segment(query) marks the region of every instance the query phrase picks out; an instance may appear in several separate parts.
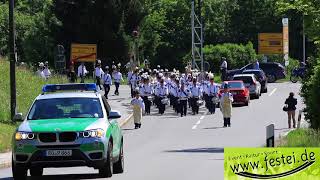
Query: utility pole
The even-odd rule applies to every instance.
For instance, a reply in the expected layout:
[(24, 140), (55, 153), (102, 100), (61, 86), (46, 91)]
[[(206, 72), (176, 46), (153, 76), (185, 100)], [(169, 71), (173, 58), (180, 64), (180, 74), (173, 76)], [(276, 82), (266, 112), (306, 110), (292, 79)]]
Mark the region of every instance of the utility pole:
[(304, 18), (304, 14), (303, 17), (303, 62), (306, 63), (306, 38), (305, 31)]
[(16, 59), (15, 36), (15, 32), (14, 13), (14, 0), (9, 0), (9, 38), (10, 58), (10, 89), (11, 99), (10, 103), (11, 111), (11, 117), (12, 121), (16, 113), (16, 76), (15, 69), (16, 63)]
[[(198, 13), (196, 13), (195, 6), (195, 0), (192, 0), (191, 3), (191, 15), (192, 43), (192, 68), (193, 68), (201, 69), (202, 73), (204, 71), (203, 52), (203, 26), (201, 16), (201, 8), (202, 0), (198, 0)], [(197, 62), (201, 61), (201, 67), (199, 68)]]

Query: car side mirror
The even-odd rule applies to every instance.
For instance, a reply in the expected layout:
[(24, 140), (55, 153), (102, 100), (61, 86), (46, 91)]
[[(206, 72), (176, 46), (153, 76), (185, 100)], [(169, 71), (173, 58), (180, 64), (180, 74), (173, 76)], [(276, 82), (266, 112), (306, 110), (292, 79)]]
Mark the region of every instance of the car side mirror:
[(111, 119), (117, 119), (121, 118), (121, 113), (118, 111), (110, 111), (108, 118)]
[(14, 121), (18, 122), (22, 122), (23, 121), (23, 117), (22, 113), (19, 113), (15, 114), (15, 115), (13, 119)]

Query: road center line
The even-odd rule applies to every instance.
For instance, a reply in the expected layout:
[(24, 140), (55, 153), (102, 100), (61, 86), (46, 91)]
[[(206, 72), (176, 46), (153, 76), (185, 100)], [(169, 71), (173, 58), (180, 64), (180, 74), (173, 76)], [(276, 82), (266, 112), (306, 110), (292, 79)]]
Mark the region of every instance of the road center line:
[(274, 90), (268, 95), (271, 96), (276, 92), (277, 88), (272, 89)]
[(201, 123), (200, 119), (196, 124), (197, 125), (199, 125)]
[(197, 127), (197, 125), (195, 125), (191, 128), (194, 129), (198, 128)]
[(200, 119), (201, 120), (203, 120), (205, 116), (201, 116)]

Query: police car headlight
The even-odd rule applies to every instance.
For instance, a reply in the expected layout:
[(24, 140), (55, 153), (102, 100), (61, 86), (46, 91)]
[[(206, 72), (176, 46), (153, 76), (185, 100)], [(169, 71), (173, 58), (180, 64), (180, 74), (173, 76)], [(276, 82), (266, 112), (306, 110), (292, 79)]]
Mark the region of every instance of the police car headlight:
[(94, 130), (89, 130), (81, 133), (84, 138), (96, 137), (100, 138), (104, 136), (104, 130), (102, 129), (96, 129)]
[(34, 133), (22, 132), (16, 132), (15, 137), (15, 138), (17, 141), (22, 140), (33, 140), (35, 138), (35, 134)]

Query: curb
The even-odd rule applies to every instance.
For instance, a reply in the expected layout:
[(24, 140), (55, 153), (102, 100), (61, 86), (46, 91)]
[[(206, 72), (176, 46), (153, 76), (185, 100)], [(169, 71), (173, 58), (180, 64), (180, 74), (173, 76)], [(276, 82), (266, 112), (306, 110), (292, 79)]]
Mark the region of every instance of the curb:
[(132, 112), (130, 115), (129, 113), (129, 116), (125, 119), (119, 123), (120, 128), (121, 127), (128, 123), (133, 117), (133, 116)]
[[(11, 159), (9, 160), (5, 160), (0, 162), (0, 169), (7, 168), (11, 167)], [(133, 118), (133, 114), (129, 114), (129, 116), (119, 123), (120, 128), (121, 127), (125, 125)]]

